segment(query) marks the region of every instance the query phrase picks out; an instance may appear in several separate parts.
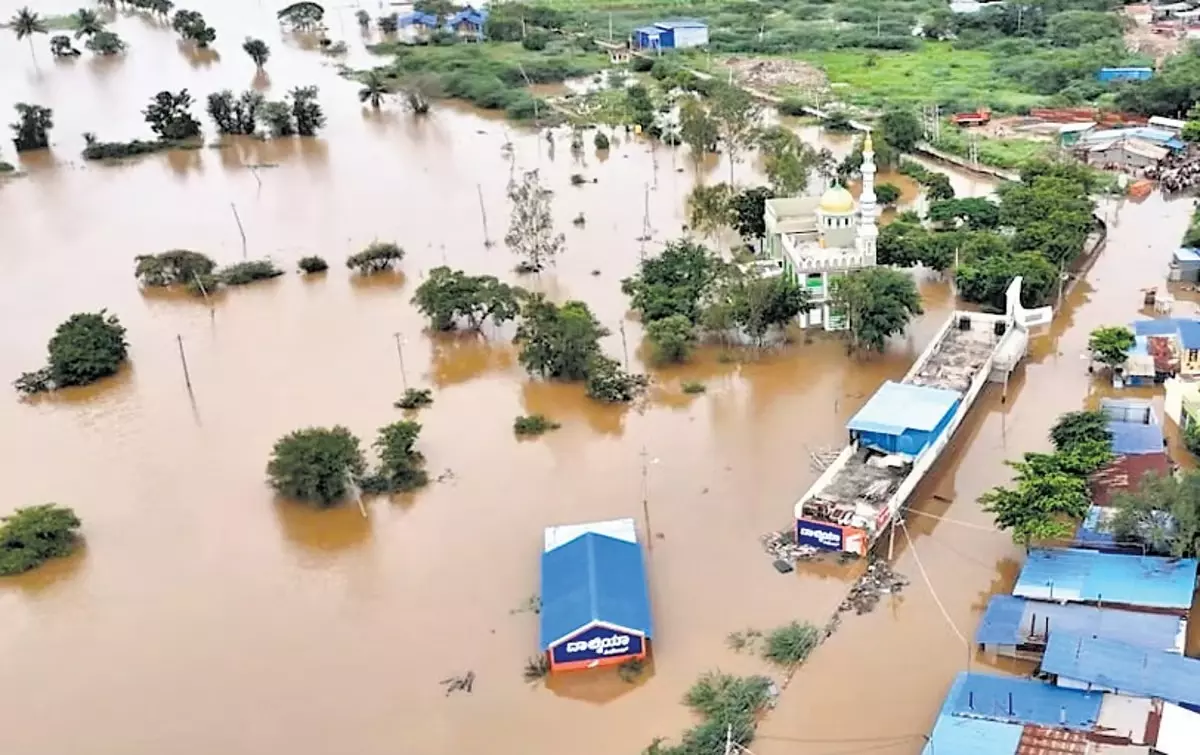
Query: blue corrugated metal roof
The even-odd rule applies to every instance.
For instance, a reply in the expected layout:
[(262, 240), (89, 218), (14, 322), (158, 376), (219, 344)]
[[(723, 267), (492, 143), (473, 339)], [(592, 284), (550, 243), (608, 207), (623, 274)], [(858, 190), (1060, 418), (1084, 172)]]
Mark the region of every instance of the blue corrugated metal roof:
[(652, 26), (644, 26), (642, 27), (638, 27), (634, 29), (634, 33), (649, 36), (661, 36), (662, 30)]
[(932, 431), (953, 410), (961, 394), (951, 390), (886, 381), (847, 424), (847, 430), (898, 435), (908, 430)]
[(1062, 688), (1031, 679), (962, 672), (956, 678), (940, 712), (943, 715), (980, 718), (1015, 723), (1060, 727), (1076, 730), (1091, 730), (1097, 722), (1103, 694)]
[(1089, 508), (1084, 519), (1075, 533), (1075, 544), (1082, 546), (1094, 548), (1101, 548), (1116, 547), (1116, 538), (1113, 533), (1105, 531), (1102, 527), (1103, 523), (1107, 520), (1110, 509), (1094, 505)]
[(1118, 640), (1139, 647), (1161, 651), (1171, 651), (1177, 648), (1182, 629), (1181, 619), (1173, 615), (1143, 613), (1075, 604), (1059, 604), (1028, 600), (1008, 595), (995, 595), (990, 600), (975, 637), (976, 642), (982, 644), (1015, 645), (1030, 642), (1046, 643), (1047, 625), (1051, 636), (1057, 631), (1097, 636)]
[(593, 532), (589, 532), (543, 554), (541, 565), (541, 592), (540, 637), (543, 650), (597, 621), (650, 637), (653, 633), (645, 569), (640, 545)]
[(1083, 549), (1035, 549), (1030, 551), (1013, 592), (1015, 596), (1064, 602), (1092, 602), (1184, 610), (1190, 607), (1195, 586), (1197, 567), (1197, 559), (1177, 559), (1105, 553)]
[(1200, 349), (1200, 322), (1189, 319), (1180, 319), (1177, 323), (1179, 330), (1180, 341), (1185, 349)]
[(946, 752), (955, 755), (1012, 755), (1017, 752), (1024, 727), (1019, 724), (1007, 723), (943, 715), (938, 718), (921, 755), (938, 755)]
[(1090, 637), (1064, 632), (1052, 634), (1041, 665), (1044, 671), (1072, 680), (1136, 696), (1158, 698), (1171, 702), (1192, 705), (1200, 705), (1200, 661), (1172, 653), (1151, 651), (1114, 640)]
[(1174, 251), (1174, 258), (1177, 262), (1194, 263), (1200, 263), (1200, 253), (1197, 249), (1184, 247)]
[(437, 17), (432, 14), (415, 11), (398, 17), (397, 22), (398, 26), (403, 27), (414, 25), (433, 27), (437, 26)]
[(1111, 421), (1106, 425), (1111, 435), (1110, 444), (1113, 452), (1118, 455), (1134, 455), (1150, 453), (1162, 453), (1164, 449), (1163, 438), (1163, 429), (1157, 422), (1151, 423)]

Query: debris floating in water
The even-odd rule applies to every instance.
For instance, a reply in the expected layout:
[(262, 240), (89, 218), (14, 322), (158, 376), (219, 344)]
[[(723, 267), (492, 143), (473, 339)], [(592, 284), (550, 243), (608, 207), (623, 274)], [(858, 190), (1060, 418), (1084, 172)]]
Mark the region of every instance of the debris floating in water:
[(445, 693), (447, 697), (452, 693), (458, 691), (466, 691), (469, 695), (472, 691), (474, 681), (476, 676), (474, 671), (470, 670), (463, 676), (453, 676), (442, 680), (438, 683), (445, 687)]

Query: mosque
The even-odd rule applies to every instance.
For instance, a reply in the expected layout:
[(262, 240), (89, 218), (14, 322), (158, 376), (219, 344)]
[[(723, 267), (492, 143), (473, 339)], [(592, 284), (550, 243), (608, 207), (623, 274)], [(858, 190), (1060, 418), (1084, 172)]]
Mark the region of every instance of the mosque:
[(869, 132), (863, 143), (862, 192), (857, 206), (850, 192), (840, 185), (830, 186), (820, 198), (811, 196), (774, 198), (766, 201), (764, 218), (766, 230), (764, 251), (775, 264), (775, 268), (808, 289), (814, 307), (798, 319), (802, 327), (822, 327), (828, 331), (846, 327), (845, 317), (831, 303), (830, 281), (848, 272), (875, 266), (878, 210), (874, 189), (876, 169), (872, 139)]

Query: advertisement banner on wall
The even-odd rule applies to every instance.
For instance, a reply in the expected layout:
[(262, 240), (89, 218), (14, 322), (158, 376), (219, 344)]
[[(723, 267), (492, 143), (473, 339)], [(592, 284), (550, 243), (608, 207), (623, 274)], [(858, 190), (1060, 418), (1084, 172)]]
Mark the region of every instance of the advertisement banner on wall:
[(866, 532), (859, 528), (842, 526), (837, 524), (807, 519), (799, 519), (796, 525), (796, 539), (798, 544), (830, 551), (844, 551), (860, 556), (865, 556), (868, 548), (868, 537)]
[(807, 519), (799, 519), (797, 523), (796, 540), (799, 545), (813, 547), (824, 550), (837, 551), (843, 550), (843, 529), (840, 525)]
[(637, 634), (625, 632), (606, 626), (594, 626), (586, 630), (564, 640), (551, 648), (551, 661), (554, 666), (597, 666), (620, 662), (628, 658), (644, 655), (644, 638)]

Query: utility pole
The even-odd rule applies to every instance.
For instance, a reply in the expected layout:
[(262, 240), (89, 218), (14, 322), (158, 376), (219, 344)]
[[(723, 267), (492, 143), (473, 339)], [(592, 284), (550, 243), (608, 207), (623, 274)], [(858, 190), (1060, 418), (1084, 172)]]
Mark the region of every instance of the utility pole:
[(625, 329), (624, 324), (624, 320), (622, 319), (619, 324), (619, 330), (621, 337), (624, 361), (624, 368), (627, 372), (629, 368), (627, 345)]
[(359, 488), (352, 477), (350, 470), (346, 470), (346, 481), (352, 495), (355, 499), (359, 508), (361, 516), (365, 519), (369, 517)]
[(405, 391), (407, 391), (408, 387), (402, 347), (402, 337), (399, 332), (395, 332), (394, 335), (398, 353), (402, 376), (402, 385)]
[(732, 726), (731, 724), (727, 726), (727, 736), (724, 751), (724, 755), (734, 755), (732, 737)]
[(242, 244), (243, 256), (243, 260), (247, 260), (247, 241), (243, 226), (235, 204), (231, 202), (231, 208), (240, 233)]
[(185, 384), (190, 395), (193, 391), (190, 379), (190, 375), (185, 353), (181, 335), (177, 333), (177, 343), (185, 380)]
[(611, 11), (609, 14), (609, 41), (612, 42), (614, 37), (613, 28), (613, 14)]
[(482, 223), (484, 238), (484, 244), (485, 248), (489, 247), (493, 244), (490, 239), (489, 234), (484, 202), (481, 185), (477, 183), (477, 191)]
[(644, 523), (647, 539), (647, 549), (652, 551), (654, 538), (651, 526), (648, 499), (648, 468), (649, 462), (646, 447), (643, 445), (640, 455), (641, 459), (642, 491), (642, 500)]

